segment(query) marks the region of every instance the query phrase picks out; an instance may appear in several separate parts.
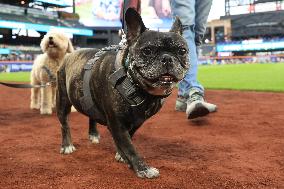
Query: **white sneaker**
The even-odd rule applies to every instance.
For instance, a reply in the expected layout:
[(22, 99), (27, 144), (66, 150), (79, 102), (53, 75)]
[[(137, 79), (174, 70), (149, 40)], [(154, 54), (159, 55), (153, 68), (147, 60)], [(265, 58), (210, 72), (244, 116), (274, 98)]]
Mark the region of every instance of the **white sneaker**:
[(187, 103), (186, 113), (188, 119), (192, 119), (200, 117), (205, 116), (210, 113), (213, 112), (217, 111), (217, 106), (215, 105), (204, 101), (203, 95), (197, 90), (196, 91), (195, 89), (190, 91), (190, 95), (188, 100)]
[(188, 98), (180, 96), (178, 96), (176, 100), (175, 109), (176, 111), (185, 112), (186, 112), (187, 104), (187, 102)]

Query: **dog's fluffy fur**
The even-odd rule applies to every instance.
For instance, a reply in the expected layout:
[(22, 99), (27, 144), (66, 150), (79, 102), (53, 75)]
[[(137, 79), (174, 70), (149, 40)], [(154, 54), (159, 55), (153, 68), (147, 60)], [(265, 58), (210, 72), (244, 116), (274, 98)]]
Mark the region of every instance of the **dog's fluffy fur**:
[[(43, 69), (43, 65), (50, 71), (52, 75), (56, 77), (56, 73), (58, 68), (62, 62), (66, 54), (74, 51), (72, 44), (69, 38), (65, 34), (53, 31), (46, 34), (42, 40), (40, 46), (43, 52), (44, 53), (40, 55), (35, 59), (31, 73), (31, 84), (34, 85), (46, 84), (46, 83), (50, 82), (50, 77), (46, 70), (47, 69)], [(40, 109), (40, 114), (52, 114), (52, 108), (55, 107), (55, 96), (56, 98), (55, 92), (56, 88), (55, 84), (44, 88), (31, 88), (31, 100), (30, 109)]]

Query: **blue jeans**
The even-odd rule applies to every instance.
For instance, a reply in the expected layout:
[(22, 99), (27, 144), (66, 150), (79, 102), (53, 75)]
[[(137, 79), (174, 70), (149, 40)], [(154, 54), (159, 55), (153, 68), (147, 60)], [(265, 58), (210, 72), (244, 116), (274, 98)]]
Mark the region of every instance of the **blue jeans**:
[(182, 22), (183, 26), (189, 26), (191, 27), (186, 27), (187, 29), (183, 31), (183, 36), (186, 40), (189, 48), (190, 53), (189, 56), (190, 68), (183, 80), (179, 82), (178, 89), (178, 95), (181, 96), (188, 97), (189, 91), (193, 88), (197, 90), (204, 96), (204, 89), (202, 85), (197, 81), (198, 57), (197, 46), (196, 48), (195, 39), (196, 35), (203, 36), (206, 30), (206, 26), (207, 20), (210, 10), (212, 4), (212, 0), (171, 0), (171, 5), (173, 16), (178, 16)]

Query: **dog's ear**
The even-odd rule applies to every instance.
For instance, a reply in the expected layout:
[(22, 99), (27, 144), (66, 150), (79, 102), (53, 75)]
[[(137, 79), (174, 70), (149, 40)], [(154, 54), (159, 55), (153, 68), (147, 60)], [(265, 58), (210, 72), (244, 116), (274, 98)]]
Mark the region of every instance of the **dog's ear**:
[(128, 8), (125, 14), (125, 19), (127, 27), (127, 32), (126, 37), (127, 35), (127, 41), (131, 43), (131, 41), (137, 37), (146, 30), (146, 28), (143, 22), (141, 17), (138, 12), (134, 9), (132, 8)]
[(170, 32), (172, 32), (176, 33), (180, 35), (182, 35), (183, 31), (182, 26), (182, 24), (179, 18), (180, 17), (175, 17), (175, 20), (170, 30)]
[(74, 50), (72, 43), (70, 39), (68, 39), (68, 42), (67, 53), (72, 53)]
[(45, 35), (41, 41), (40, 45), (41, 49), (43, 52), (44, 54), (46, 51), (46, 38)]

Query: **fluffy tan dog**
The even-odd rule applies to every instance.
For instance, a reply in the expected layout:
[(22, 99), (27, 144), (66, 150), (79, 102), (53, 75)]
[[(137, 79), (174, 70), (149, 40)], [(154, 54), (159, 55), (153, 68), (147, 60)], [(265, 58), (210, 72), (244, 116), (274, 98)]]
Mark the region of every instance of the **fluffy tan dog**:
[[(72, 44), (69, 38), (65, 34), (53, 31), (46, 34), (42, 40), (40, 46), (43, 52), (44, 53), (40, 55), (35, 59), (31, 73), (31, 84), (34, 85), (46, 84), (56, 77), (56, 73), (58, 68), (61, 64), (66, 54), (74, 51)], [(52, 114), (52, 108), (55, 107), (55, 103), (56, 93), (55, 95), (56, 85), (52, 85), (44, 88), (31, 88), (31, 100), (30, 109), (40, 109), (40, 114)]]

